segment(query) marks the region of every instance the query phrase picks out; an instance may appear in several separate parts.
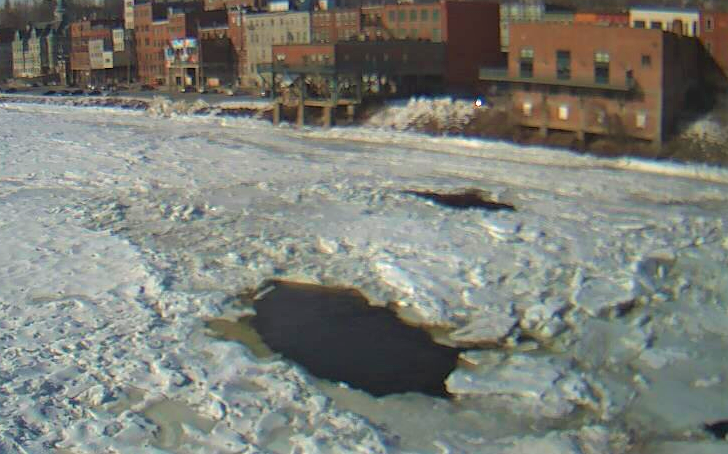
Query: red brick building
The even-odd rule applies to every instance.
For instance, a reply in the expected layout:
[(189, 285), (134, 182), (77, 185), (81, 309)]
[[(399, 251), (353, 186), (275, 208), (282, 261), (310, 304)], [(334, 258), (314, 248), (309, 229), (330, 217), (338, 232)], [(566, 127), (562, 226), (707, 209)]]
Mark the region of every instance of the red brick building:
[(711, 55), (715, 62), (724, 74), (728, 75), (728, 12), (724, 11), (710, 10), (702, 10), (700, 13), (700, 39), (703, 43), (708, 54)]
[(499, 6), (498, 2), (470, 0), (434, 0), (414, 3), (388, 1), (381, 5), (373, 5), (362, 7), (362, 32), (369, 39), (373, 40), (390, 38), (442, 42), (446, 43), (446, 60), (445, 65), (446, 83), (453, 90), (471, 91), (477, 84), (478, 68), (485, 65), (496, 65), (505, 61), (500, 46), (500, 33)]
[(202, 5), (198, 3), (168, 3), (136, 2), (134, 9), (134, 26), (137, 61), (138, 79), (142, 84), (161, 85), (166, 85), (166, 66), (164, 54), (164, 49), (172, 39), (197, 38), (197, 14), (202, 10)]
[(344, 9), (336, 8), (335, 9), (319, 10), (312, 12), (311, 25), (312, 29), (311, 36), (313, 43), (334, 43), (338, 41), (344, 41), (357, 38), (361, 30), (361, 10), (357, 8)]
[(550, 130), (574, 131), (582, 139), (588, 134), (605, 134), (629, 136), (658, 143), (674, 129), (679, 112), (687, 100), (687, 93), (701, 83), (701, 52), (697, 39), (655, 29), (641, 29), (578, 24), (568, 25), (537, 23), (512, 24), (510, 31), (511, 48), (507, 71), (483, 70), (480, 78), (484, 80), (508, 82), (512, 88), (512, 118), (521, 125), (537, 128), (545, 135)]

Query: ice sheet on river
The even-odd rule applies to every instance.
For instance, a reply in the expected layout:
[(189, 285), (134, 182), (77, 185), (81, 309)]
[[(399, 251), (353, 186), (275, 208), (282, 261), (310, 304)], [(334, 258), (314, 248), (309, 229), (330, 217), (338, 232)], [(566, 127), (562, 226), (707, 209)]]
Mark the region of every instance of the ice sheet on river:
[[(632, 444), (666, 454), (713, 445), (700, 430), (702, 423), (728, 418), (727, 365), (724, 359), (728, 323), (725, 222), (728, 210), (725, 172), (699, 167), (588, 158), (557, 151), (451, 138), (437, 138), (364, 129), (296, 130), (244, 119), (177, 116), (169, 119), (113, 109), (11, 104), (0, 107), (0, 279), (0, 451), (41, 453), (53, 448), (79, 453), (114, 449), (120, 452), (413, 452), (624, 452)], [(474, 349), (447, 382), (458, 395), (451, 417), (453, 428), (437, 424), (423, 428), (435, 441), (423, 449), (385, 423), (386, 407), (361, 417), (325, 395), (304, 371), (285, 362), (258, 360), (244, 347), (205, 336), (202, 319), (235, 312), (228, 297), (272, 277), (357, 287), (378, 305), (395, 301), (407, 319), (455, 329), (454, 341), (495, 344), (497, 361), (484, 365)], [(484, 190), (517, 207), (513, 212), (458, 211), (438, 206), (405, 193), (409, 190), (451, 191), (469, 188)], [(484, 415), (490, 402), (500, 402), (487, 430), (464, 430), (454, 422)], [(403, 395), (396, 406), (406, 413), (411, 401)]]

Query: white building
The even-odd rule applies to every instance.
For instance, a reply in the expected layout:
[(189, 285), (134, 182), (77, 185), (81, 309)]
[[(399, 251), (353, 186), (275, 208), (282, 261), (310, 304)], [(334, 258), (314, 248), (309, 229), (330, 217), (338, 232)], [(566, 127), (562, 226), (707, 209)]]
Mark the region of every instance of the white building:
[(243, 15), (247, 53), (245, 70), (247, 83), (253, 85), (262, 85), (263, 81), (258, 71), (257, 64), (273, 63), (272, 46), (280, 44), (307, 44), (311, 42), (311, 16), (310, 12), (285, 11), (272, 13), (248, 13)]
[(134, 30), (134, 0), (124, 0), (124, 28), (128, 30)]
[(675, 31), (674, 27), (676, 23), (681, 24), (682, 34), (688, 36), (700, 36), (700, 19), (698, 10), (687, 9), (652, 7), (636, 7), (629, 10), (629, 23), (632, 28), (642, 28), (659, 29), (667, 31)]

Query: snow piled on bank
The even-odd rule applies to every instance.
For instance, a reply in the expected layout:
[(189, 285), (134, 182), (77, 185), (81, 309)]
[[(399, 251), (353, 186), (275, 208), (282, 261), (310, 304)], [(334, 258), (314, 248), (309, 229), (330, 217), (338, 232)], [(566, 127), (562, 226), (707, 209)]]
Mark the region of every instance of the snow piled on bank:
[(437, 130), (461, 129), (468, 124), (475, 114), (476, 108), (473, 101), (453, 99), (448, 97), (431, 99), (433, 98), (413, 98), (405, 103), (399, 102), (390, 103), (369, 118), (365, 125), (373, 127), (398, 130), (400, 131), (426, 127), (431, 127)]
[[(634, 445), (644, 453), (723, 452), (700, 431), (701, 424), (727, 418), (725, 346), (728, 329), (728, 242), (724, 241), (728, 202), (725, 180), (696, 166), (609, 167), (608, 161), (537, 148), (377, 131), (367, 128), (298, 131), (244, 119), (115, 110), (12, 104), (0, 109), (0, 243), (11, 252), (0, 257), (0, 452), (116, 452), (431, 453), (625, 453)], [(395, 300), (404, 318), (452, 328), (451, 340), (471, 346), (445, 384), (458, 397), (454, 404), (412, 394), (373, 400), (338, 385), (320, 385), (303, 370), (280, 359), (257, 360), (245, 346), (206, 337), (203, 319), (239, 314), (229, 298), (272, 277), (357, 287), (377, 305)], [(415, 197), (406, 190), (455, 191), (474, 187), (495, 200), (516, 206), (516, 212), (454, 211)]]

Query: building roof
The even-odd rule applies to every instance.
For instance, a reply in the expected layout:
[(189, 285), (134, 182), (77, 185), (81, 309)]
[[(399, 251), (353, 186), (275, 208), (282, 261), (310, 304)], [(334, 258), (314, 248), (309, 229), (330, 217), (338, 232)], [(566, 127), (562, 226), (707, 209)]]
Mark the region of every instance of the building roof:
[(673, 13), (696, 14), (700, 13), (698, 9), (685, 8), (673, 7), (651, 6), (634, 6), (629, 9), (630, 12), (635, 11), (645, 11), (660, 12)]

